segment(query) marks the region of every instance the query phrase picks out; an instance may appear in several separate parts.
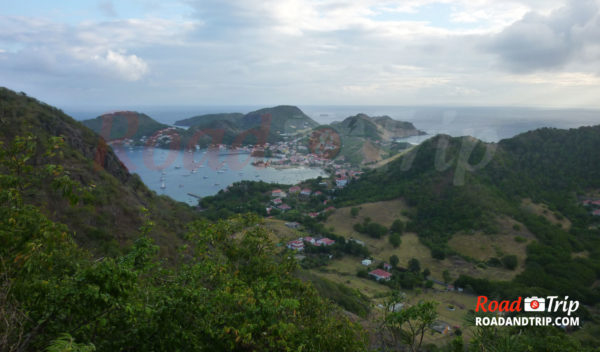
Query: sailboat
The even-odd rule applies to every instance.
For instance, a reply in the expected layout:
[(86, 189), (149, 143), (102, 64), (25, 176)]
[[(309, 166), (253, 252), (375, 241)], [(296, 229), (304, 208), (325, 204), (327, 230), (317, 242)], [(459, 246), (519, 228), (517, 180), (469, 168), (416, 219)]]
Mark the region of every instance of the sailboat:
[(161, 189), (165, 189), (166, 187), (166, 185), (164, 181), (163, 181), (161, 185)]

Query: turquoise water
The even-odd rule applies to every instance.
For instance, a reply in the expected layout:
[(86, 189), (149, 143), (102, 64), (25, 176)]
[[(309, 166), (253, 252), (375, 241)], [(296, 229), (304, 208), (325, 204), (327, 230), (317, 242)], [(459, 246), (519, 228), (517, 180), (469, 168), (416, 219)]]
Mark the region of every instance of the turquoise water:
[(245, 180), (272, 182), (288, 184), (294, 184), (304, 180), (320, 176), (328, 177), (323, 170), (318, 168), (300, 167), (285, 169), (266, 168), (253, 166), (251, 161), (267, 159), (251, 157), (249, 153), (241, 154), (228, 154), (224, 151), (215, 151), (201, 150), (191, 153), (178, 150), (172, 150), (140, 147), (136, 148), (114, 147), (115, 152), (130, 171), (139, 175), (147, 186), (158, 193), (167, 195), (178, 201), (193, 205), (197, 204), (197, 198), (188, 194), (202, 197), (215, 194), (235, 182)]

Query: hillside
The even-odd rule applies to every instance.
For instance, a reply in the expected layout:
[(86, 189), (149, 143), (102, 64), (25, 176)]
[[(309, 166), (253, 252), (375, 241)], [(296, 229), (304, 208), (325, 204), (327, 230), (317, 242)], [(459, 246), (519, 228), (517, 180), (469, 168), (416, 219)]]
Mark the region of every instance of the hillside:
[(214, 122), (215, 121), (227, 121), (236, 122), (240, 120), (245, 114), (239, 113), (219, 113), (217, 114), (208, 114), (196, 116), (176, 121), (174, 125), (190, 127), (195, 126), (205, 126)]
[(154, 135), (155, 133), (168, 127), (167, 125), (158, 122), (145, 114), (131, 111), (120, 111), (102, 115), (92, 119), (81, 121), (84, 125), (103, 137), (108, 141), (116, 140), (125, 138), (137, 141), (144, 137), (148, 138)]
[[(27, 202), (40, 206), (51, 219), (64, 223), (75, 233), (75, 238), (78, 243), (95, 252), (104, 254), (120, 252), (122, 248), (131, 245), (138, 228), (142, 225), (145, 216), (140, 209), (147, 208), (150, 216), (156, 223), (153, 236), (161, 246), (161, 250), (165, 256), (173, 257), (176, 245), (181, 242), (180, 237), (184, 229), (184, 224), (195, 217), (195, 212), (183, 203), (178, 203), (166, 197), (157, 195), (146, 187), (138, 176), (130, 174), (103, 139), (81, 123), (76, 121), (59, 110), (30, 98), (1, 87), (0, 92), (0, 119), (2, 126), (0, 134), (0, 141), (9, 144), (15, 136), (33, 135), (38, 151), (50, 143), (52, 137), (59, 136), (63, 138), (65, 143), (61, 159), (57, 160), (68, 175), (82, 187), (89, 189), (89, 193), (74, 206), (69, 206), (65, 200), (58, 197), (49, 184), (39, 184), (37, 189), (26, 197)], [(119, 114), (115, 121), (124, 121), (125, 117)], [(140, 121), (151, 121), (144, 114)], [(41, 159), (41, 151), (36, 155)], [(99, 118), (91, 121), (101, 122)]]
[[(253, 144), (259, 142), (267, 142), (272, 143), (281, 141), (286, 134), (293, 134), (313, 128), (320, 125), (294, 106), (278, 106), (270, 108), (266, 108), (251, 112), (247, 114), (235, 113), (211, 114), (197, 116), (175, 122), (179, 125), (192, 127), (185, 133), (187, 139), (197, 135), (200, 144), (205, 145), (216, 142), (226, 144), (238, 143), (245, 144)], [(205, 136), (202, 132), (206, 132), (210, 136)]]
[(356, 114), (358, 115), (348, 117), (342, 121), (332, 123), (331, 126), (343, 136), (363, 137), (375, 141), (388, 141), (394, 138), (401, 138), (425, 134), (424, 132), (416, 129), (412, 123), (395, 120), (388, 116), (383, 116), (371, 117), (365, 114)]
[[(0, 87), (0, 311), (0, 351), (116, 351), (120, 350), (187, 351), (211, 350), (226, 351), (320, 350), (343, 351), (364, 351), (366, 342), (361, 328), (349, 320), (339, 308), (319, 296), (316, 290), (292, 275), (296, 268), (296, 262), (269, 241), (270, 234), (260, 218), (250, 215), (211, 222), (197, 221), (197, 213), (187, 206), (150, 192), (137, 176), (129, 174), (103, 139), (59, 110), (25, 96)], [(340, 295), (344, 289), (333, 285)]]
[[(493, 290), (499, 290), (507, 296), (515, 294), (519, 290), (540, 295), (554, 293), (574, 296), (588, 303), (598, 302), (600, 293), (594, 284), (600, 272), (600, 234), (597, 228), (599, 220), (582, 206), (580, 198), (600, 186), (597, 175), (600, 170), (600, 126), (567, 130), (543, 129), (533, 131), (493, 144), (486, 144), (472, 138), (453, 138), (443, 135), (432, 138), (400, 158), (379, 169), (368, 172), (358, 181), (341, 191), (337, 200), (341, 204), (356, 204), (381, 200), (403, 198), (413, 210), (406, 230), (416, 232), (422, 242), (430, 248), (432, 257), (442, 259), (460, 253), (460, 243), (467, 241), (464, 235), (495, 236), (507, 222), (516, 229), (523, 228), (534, 235), (536, 240), (527, 246), (526, 269), (514, 279), (510, 285), (474, 280), (466, 275), (458, 279), (461, 285), (469, 284), (479, 293), (488, 294)], [(567, 219), (570, 227), (564, 226), (550, 218)], [(575, 255), (583, 250), (587, 251), (585, 258)], [(544, 206), (525, 206), (533, 201)], [(463, 239), (456, 243), (455, 237)], [(500, 216), (508, 220), (499, 221)], [(477, 257), (480, 253), (469, 254)]]
[(345, 159), (353, 164), (370, 164), (381, 161), (392, 156), (402, 149), (400, 144), (393, 143), (394, 139), (426, 134), (416, 129), (412, 123), (395, 120), (388, 116), (371, 117), (365, 114), (359, 114), (347, 118), (340, 122), (335, 122), (330, 125), (340, 135), (343, 146), (341, 150), (341, 154)]

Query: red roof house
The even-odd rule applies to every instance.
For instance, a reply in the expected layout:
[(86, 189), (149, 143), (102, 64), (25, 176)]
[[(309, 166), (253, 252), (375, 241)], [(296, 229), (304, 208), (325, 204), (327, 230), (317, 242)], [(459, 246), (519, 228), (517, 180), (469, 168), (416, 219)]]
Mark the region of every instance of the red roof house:
[(387, 281), (391, 279), (392, 274), (388, 272), (381, 269), (376, 269), (370, 272), (369, 271), (369, 275), (374, 277), (377, 281), (381, 281), (382, 280)]
[(326, 246), (332, 245), (336, 242), (335, 241), (328, 238), (322, 238), (318, 240), (315, 242), (321, 245)]

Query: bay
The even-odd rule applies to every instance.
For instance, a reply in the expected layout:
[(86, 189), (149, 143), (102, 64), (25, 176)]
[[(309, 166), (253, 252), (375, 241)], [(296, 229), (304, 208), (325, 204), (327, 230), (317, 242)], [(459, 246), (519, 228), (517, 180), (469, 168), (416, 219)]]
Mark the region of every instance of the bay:
[(213, 195), (226, 188), (233, 183), (244, 180), (261, 181), (272, 183), (295, 184), (304, 180), (319, 177), (328, 177), (327, 173), (319, 168), (304, 167), (282, 168), (260, 167), (252, 165), (253, 161), (270, 159), (253, 157), (248, 153), (234, 154), (226, 151), (198, 150), (192, 153), (181, 150), (174, 150), (155, 148), (113, 146), (114, 151), (130, 172), (138, 174), (142, 180), (150, 189), (179, 201), (192, 205), (198, 204), (198, 197)]

